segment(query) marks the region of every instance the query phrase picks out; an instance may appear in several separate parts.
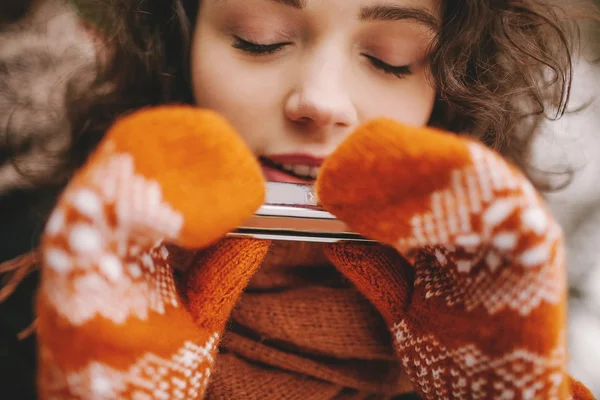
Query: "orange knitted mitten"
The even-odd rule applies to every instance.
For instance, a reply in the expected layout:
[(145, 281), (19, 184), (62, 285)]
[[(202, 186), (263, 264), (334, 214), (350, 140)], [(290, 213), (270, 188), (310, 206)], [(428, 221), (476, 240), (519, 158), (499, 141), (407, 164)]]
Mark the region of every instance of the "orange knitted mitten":
[(117, 122), (84, 167), (74, 178), (62, 196), (47, 225), (42, 247), (43, 261), (42, 281), (38, 295), (39, 391), (41, 398), (124, 399), (190, 399), (202, 397), (209, 377), (220, 334), (234, 304), (267, 251), (270, 243), (248, 240), (231, 240), (217, 244), (185, 278), (187, 292), (195, 294), (188, 304), (177, 293), (165, 241), (189, 248), (204, 248), (214, 243), (252, 214), (264, 200), (264, 182), (258, 163), (230, 126), (214, 113), (186, 107), (167, 107), (142, 111)]
[[(317, 183), (318, 196), (324, 207), (357, 231), (390, 246), (342, 244), (329, 247), (330, 259), (381, 312), (391, 330), (398, 356), (420, 395), (427, 399), (569, 399), (573, 393), (583, 399), (587, 396), (585, 389), (571, 381), (566, 372), (565, 336), (566, 322), (566, 278), (563, 241), (561, 230), (530, 183), (513, 167), (492, 151), (473, 140), (428, 128), (409, 128), (388, 120), (377, 120), (362, 127), (343, 143), (325, 163)], [(413, 260), (412, 266), (398, 252)]]

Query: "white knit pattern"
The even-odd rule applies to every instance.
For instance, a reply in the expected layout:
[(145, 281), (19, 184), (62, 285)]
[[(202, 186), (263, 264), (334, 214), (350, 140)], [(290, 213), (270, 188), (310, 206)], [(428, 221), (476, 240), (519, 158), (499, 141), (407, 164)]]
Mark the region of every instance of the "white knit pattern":
[(162, 245), (144, 254), (140, 257), (125, 264), (115, 258), (113, 254), (106, 254), (114, 263), (114, 268), (119, 270), (118, 274), (107, 272), (108, 265), (93, 266), (81, 273), (72, 273), (72, 280), (60, 279), (53, 279), (43, 286), (50, 303), (54, 305), (58, 313), (75, 325), (80, 325), (97, 315), (103, 316), (117, 324), (124, 324), (129, 317), (135, 317), (139, 319), (147, 319), (150, 311), (163, 315), (167, 306), (179, 307), (172, 270), (165, 259), (166, 249)]
[(46, 237), (56, 244), (45, 246), (44, 261), (46, 268), (43, 290), (59, 313), (75, 325), (81, 325), (98, 314), (118, 324), (124, 323), (130, 315), (140, 319), (146, 319), (150, 310), (162, 314), (167, 306), (179, 306), (171, 269), (167, 262), (168, 252), (157, 238), (177, 237), (183, 225), (183, 217), (163, 201), (159, 184), (135, 174), (132, 156), (127, 154), (112, 154), (90, 172), (86, 180), (86, 186), (78, 185), (66, 192), (63, 200), (50, 218), (46, 228)]
[(508, 399), (549, 400), (558, 399), (559, 390), (564, 374), (565, 353), (562, 346), (557, 347), (550, 355), (536, 354), (524, 348), (515, 349), (497, 358), (493, 358), (484, 354), (477, 346), (473, 344), (451, 349), (441, 344), (437, 338), (432, 335), (416, 336), (404, 320), (393, 326), (392, 331), (395, 344), (400, 354), (406, 354), (401, 360), (412, 381), (418, 383), (420, 390), (427, 399)]
[(477, 144), (468, 144), (473, 163), (462, 169), (451, 172), (452, 182), (448, 188), (433, 192), (429, 198), (429, 211), (412, 217), (412, 236), (398, 240), (398, 249), (423, 248), (434, 254), (434, 258), (418, 265), (415, 286), (424, 286), (427, 298), (443, 297), (449, 307), (460, 305), (470, 311), (483, 305), (489, 314), (495, 314), (508, 308), (526, 316), (543, 303), (557, 304), (563, 299), (566, 278), (559, 265), (565, 261), (561, 244), (562, 233), (559, 227), (544, 208), (539, 197), (529, 182), (512, 169), (498, 156)]
[(190, 342), (185, 342), (181, 348), (169, 358), (162, 358), (152, 353), (148, 353), (141, 357), (126, 370), (122, 371), (102, 363), (93, 361), (79, 371), (64, 373), (55, 367), (51, 372), (53, 378), (48, 399), (61, 399), (61, 393), (67, 391), (78, 398), (90, 400), (102, 400), (130, 398), (134, 400), (179, 400), (200, 398), (207, 386), (214, 361), (212, 355), (216, 345), (219, 335), (215, 333), (209, 339), (204, 346), (200, 346)]
[[(559, 228), (552, 223), (547, 211), (542, 208), (541, 201), (532, 185), (525, 179), (521, 177), (496, 155), (477, 144), (469, 144), (469, 150), (473, 163), (462, 169), (451, 171), (452, 182), (449, 188), (433, 192), (429, 199), (429, 211), (413, 217), (411, 221), (412, 231), (407, 238), (399, 238), (397, 246), (402, 250), (415, 248), (436, 244), (453, 244), (466, 248), (475, 248), (483, 244), (491, 244), (495, 249), (512, 258), (511, 263), (527, 268), (538, 267), (550, 261), (552, 246), (560, 236)], [(514, 255), (518, 243), (518, 239), (522, 233), (533, 233), (539, 242)], [(519, 213), (520, 226), (511, 231), (502, 231), (499, 226), (515, 213)], [(481, 218), (481, 225), (477, 227), (473, 225), (473, 215)]]
[[(468, 257), (454, 249), (445, 247), (437, 247), (430, 251), (434, 256), (416, 260), (415, 288), (424, 290), (426, 298), (441, 297), (445, 299), (447, 307), (463, 306), (469, 312), (479, 307), (484, 307), (489, 315), (493, 315), (506, 309), (517, 311), (521, 316), (526, 316), (543, 303), (558, 304), (564, 295), (565, 275), (563, 271), (553, 265), (547, 265), (540, 269), (517, 270), (513, 268), (509, 268), (499, 255), (491, 256), (485, 252), (481, 257), (473, 256), (470, 261)], [(468, 274), (463, 273), (458, 266), (460, 262), (471, 262), (475, 264)], [(495, 268), (490, 267), (492, 256)]]

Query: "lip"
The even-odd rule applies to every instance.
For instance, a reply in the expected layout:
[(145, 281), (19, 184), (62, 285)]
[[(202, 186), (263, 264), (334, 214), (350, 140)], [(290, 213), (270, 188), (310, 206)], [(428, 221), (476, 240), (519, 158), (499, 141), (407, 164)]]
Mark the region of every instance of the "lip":
[(288, 154), (274, 155), (262, 156), (266, 159), (278, 164), (292, 164), (305, 165), (313, 167), (320, 167), (326, 159), (306, 154), (296, 153), (298, 154)]
[(270, 182), (294, 183), (295, 184), (313, 184), (315, 180), (308, 180), (302, 179), (278, 169), (262, 164), (261, 166), (265, 179)]
[(264, 156), (260, 156), (260, 161), (265, 178), (271, 182), (280, 182), (302, 184), (313, 184), (315, 180), (313, 179), (308, 180), (300, 178), (287, 172), (275, 167), (274, 163), (279, 165), (288, 164), (293, 164), (306, 165), (312, 167), (320, 167), (326, 159), (306, 154), (299, 154), (287, 154)]

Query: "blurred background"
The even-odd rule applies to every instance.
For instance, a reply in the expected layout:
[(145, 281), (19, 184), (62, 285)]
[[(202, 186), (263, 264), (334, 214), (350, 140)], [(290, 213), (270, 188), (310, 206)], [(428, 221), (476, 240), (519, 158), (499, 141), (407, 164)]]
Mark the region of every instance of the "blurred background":
[[(569, 320), (568, 338), (571, 361), (569, 366), (572, 374), (587, 385), (596, 397), (600, 398), (600, 98), (600, 64), (597, 60), (600, 55), (600, 25), (591, 23), (582, 25), (584, 47), (575, 67), (569, 112), (560, 120), (546, 123), (542, 134), (534, 145), (534, 159), (537, 167), (543, 171), (561, 171), (573, 169), (572, 182), (563, 189), (546, 195), (551, 210), (562, 226), (567, 241), (568, 273), (570, 287)], [(554, 182), (559, 185), (564, 181), (565, 175), (557, 174)], [(578, 1), (564, 0), (575, 5)]]
[[(0, 0), (0, 262), (8, 261), (35, 248), (47, 213), (54, 203), (59, 188), (32, 189), (21, 177), (23, 171), (51, 179), (58, 167), (57, 161), (43, 155), (50, 150), (59, 150), (69, 142), (69, 124), (65, 109), (66, 94), (85, 89), (95, 75), (95, 47), (78, 12), (68, 0), (36, 0), (35, 12), (26, 12), (33, 0)], [(600, 98), (600, 65), (595, 61), (600, 55), (599, 25), (587, 22), (581, 26), (585, 45), (576, 64), (569, 112), (557, 122), (547, 122), (534, 148), (535, 165), (542, 171), (556, 171), (556, 183), (560, 184), (566, 177), (561, 172), (571, 168), (574, 172), (573, 180), (565, 189), (546, 194), (550, 207), (562, 225), (567, 239), (570, 292), (569, 324), (570, 370), (577, 379), (581, 380), (600, 398)], [(18, 337), (33, 321), (33, 294), (39, 278), (35, 271), (27, 276), (6, 275), (0, 285), (0, 397), (7, 393), (18, 393), (18, 399), (34, 398), (35, 345), (34, 336)], [(22, 281), (15, 293), (8, 297), (16, 278)], [(581, 0), (560, 0), (570, 6)], [(15, 266), (4, 264), (5, 271)]]

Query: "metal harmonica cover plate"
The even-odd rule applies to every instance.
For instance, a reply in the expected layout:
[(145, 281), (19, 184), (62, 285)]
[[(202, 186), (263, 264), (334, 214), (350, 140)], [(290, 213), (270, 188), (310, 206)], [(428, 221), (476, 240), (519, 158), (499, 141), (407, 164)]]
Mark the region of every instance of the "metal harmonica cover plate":
[(342, 222), (329, 213), (325, 211), (319, 206), (313, 185), (270, 182), (267, 184), (266, 201), (253, 216), (228, 236), (247, 236), (260, 239), (281, 240), (304, 241), (329, 243), (343, 241), (371, 241), (353, 232)]

